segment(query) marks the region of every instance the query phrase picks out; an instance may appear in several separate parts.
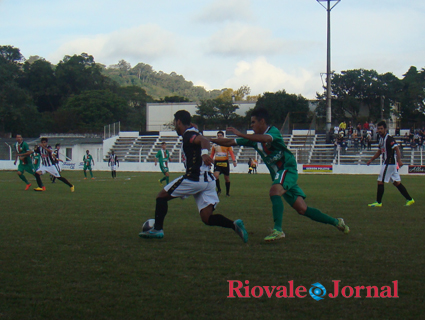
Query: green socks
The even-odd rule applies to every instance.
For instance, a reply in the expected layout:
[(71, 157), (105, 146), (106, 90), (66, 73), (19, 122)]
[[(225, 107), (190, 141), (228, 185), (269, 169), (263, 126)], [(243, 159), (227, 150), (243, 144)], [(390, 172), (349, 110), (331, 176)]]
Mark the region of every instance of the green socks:
[(274, 225), (274, 229), (279, 230), (277, 231), (282, 231), (283, 212), (284, 208), (283, 201), (281, 196), (276, 195), (270, 197), (272, 203), (273, 213)]
[(18, 175), (20, 179), (26, 183), (28, 186), (29, 183), (25, 176), (22, 174), (20, 175)]
[(307, 207), (307, 209), (304, 215), (309, 218), (315, 221), (327, 224), (330, 224), (335, 226), (338, 225), (338, 220), (321, 212), (321, 211), (315, 208), (309, 207)]

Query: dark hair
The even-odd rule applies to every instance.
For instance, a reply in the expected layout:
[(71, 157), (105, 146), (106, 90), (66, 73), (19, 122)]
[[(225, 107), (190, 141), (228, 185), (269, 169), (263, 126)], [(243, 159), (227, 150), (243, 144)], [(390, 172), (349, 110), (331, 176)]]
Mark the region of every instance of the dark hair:
[(220, 134), (222, 134), (224, 137), (224, 132), (223, 131), (219, 131), (218, 130), (217, 135)]
[(41, 142), (45, 142), (43, 141), (48, 142), (48, 139), (46, 138), (41, 138)]
[(185, 110), (178, 110), (174, 115), (174, 117), (175, 121), (179, 120), (181, 121), (183, 125), (187, 125), (188, 127), (191, 123), (191, 116), (189, 112)]
[(385, 128), (386, 130), (387, 126), (385, 121), (380, 121), (379, 123), (378, 121), (377, 127), (381, 126)]
[(55, 146), (56, 149), (59, 145), (60, 147), (60, 143), (57, 143)]
[(260, 108), (255, 108), (251, 114), (251, 117), (256, 117), (258, 121), (259, 120), (264, 119), (267, 124), (269, 123), (269, 116), (268, 112), (265, 108), (259, 107)]
[(165, 145), (167, 143), (164, 141), (160, 144)]

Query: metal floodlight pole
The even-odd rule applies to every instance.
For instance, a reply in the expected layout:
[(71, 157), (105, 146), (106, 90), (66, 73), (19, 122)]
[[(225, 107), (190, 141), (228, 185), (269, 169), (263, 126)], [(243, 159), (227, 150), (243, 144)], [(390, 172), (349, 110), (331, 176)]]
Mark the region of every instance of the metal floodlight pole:
[[(330, 16), (331, 10), (342, 0), (316, 0), (319, 4), (323, 6), (327, 11), (327, 96), (326, 100), (327, 104), (326, 113), (326, 130), (329, 131), (331, 127), (331, 123), (332, 119), (331, 114), (332, 107), (331, 106), (331, 69), (331, 55), (330, 34), (331, 36), (330, 29)], [(328, 2), (326, 7), (320, 2)], [(336, 2), (332, 7), (331, 2)]]

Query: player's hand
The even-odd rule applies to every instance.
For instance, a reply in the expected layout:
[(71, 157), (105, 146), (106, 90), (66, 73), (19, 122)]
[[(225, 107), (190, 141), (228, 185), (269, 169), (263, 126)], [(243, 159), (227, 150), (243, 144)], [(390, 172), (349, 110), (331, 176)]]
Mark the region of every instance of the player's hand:
[(15, 166), (17, 162), (17, 161), (15, 159), (14, 164)]
[(400, 168), (404, 165), (401, 160), (399, 160), (397, 161)]
[(226, 131), (230, 131), (235, 134), (235, 135), (240, 136), (241, 133), (236, 128), (232, 127), (228, 127), (227, 129), (226, 127)]
[(367, 162), (367, 166), (369, 166), (371, 164), (371, 160), (370, 160)]
[(233, 162), (234, 167), (238, 166), (237, 165), (237, 163), (235, 162)]
[(205, 154), (203, 156), (202, 154), (203, 163), (204, 161), (205, 165), (210, 166), (213, 164), (213, 160), (209, 155)]

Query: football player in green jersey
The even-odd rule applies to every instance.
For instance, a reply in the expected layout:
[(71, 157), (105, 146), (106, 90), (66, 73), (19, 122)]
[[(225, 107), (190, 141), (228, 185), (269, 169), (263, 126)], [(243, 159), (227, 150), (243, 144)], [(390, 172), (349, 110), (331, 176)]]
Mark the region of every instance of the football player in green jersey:
[(38, 185), (41, 189), (43, 186), (40, 176), (36, 174), (32, 161), (31, 156), (34, 151), (29, 149), (28, 145), (23, 139), (22, 135), (18, 134), (16, 136), (16, 145), (15, 143), (16, 157), (14, 163), (15, 166), (19, 160), (18, 168), (17, 173), (19, 177), (22, 181), (26, 183), (26, 187), (25, 190), (29, 190), (31, 183), (29, 183), (24, 174), (25, 171), (35, 176)]
[(284, 205), (281, 197), (300, 214), (310, 218), (315, 221), (335, 226), (341, 231), (345, 233), (349, 233), (349, 227), (345, 224), (343, 219), (330, 217), (316, 208), (308, 207), (304, 200), (306, 196), (301, 188), (297, 184), (298, 175), (296, 159), (285, 144), (279, 130), (275, 127), (269, 125), (268, 113), (266, 109), (262, 108), (256, 108), (251, 115), (251, 124), (254, 134), (243, 134), (233, 127), (226, 128), (239, 137), (235, 139), (211, 139), (211, 141), (220, 145), (229, 146), (233, 146), (240, 145), (254, 148), (259, 154), (269, 170), (273, 182), (269, 192), (273, 210), (274, 228), (273, 232), (263, 240), (268, 242), (280, 239), (285, 237), (282, 227), (283, 213)]
[(161, 143), (161, 148), (157, 153), (155, 157), (155, 167), (159, 161), (160, 168), (164, 176), (162, 179), (158, 180), (161, 186), (162, 186), (162, 180), (163, 182), (165, 180), (168, 185), (169, 181), (169, 172), (168, 163), (170, 160), (170, 155), (168, 150), (166, 150), (166, 143), (165, 141)]
[(92, 156), (90, 155), (89, 150), (86, 150), (86, 155), (84, 155), (83, 159), (84, 167), (83, 169), (85, 178), (83, 179), (87, 179), (87, 176), (86, 171), (89, 170), (91, 177), (91, 179), (94, 179), (92, 171), (92, 167), (91, 164), (92, 162), (94, 167), (94, 160)]

